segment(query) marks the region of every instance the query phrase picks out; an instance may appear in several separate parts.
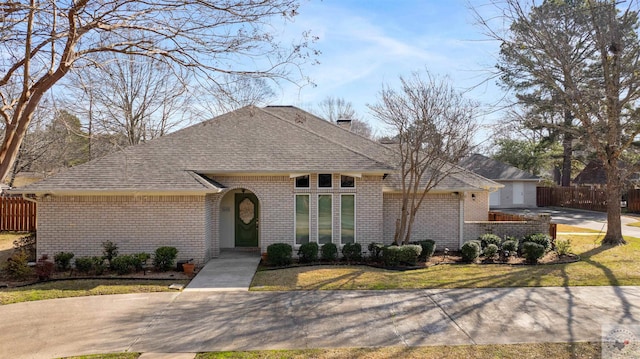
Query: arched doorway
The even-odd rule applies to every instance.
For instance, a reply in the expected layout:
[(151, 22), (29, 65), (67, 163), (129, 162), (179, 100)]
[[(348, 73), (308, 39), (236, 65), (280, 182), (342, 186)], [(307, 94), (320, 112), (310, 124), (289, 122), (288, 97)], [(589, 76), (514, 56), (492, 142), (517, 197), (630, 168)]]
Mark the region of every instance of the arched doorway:
[(259, 201), (256, 195), (251, 191), (244, 189), (235, 189), (227, 192), (220, 203), (221, 208), (220, 215), (220, 248), (255, 248), (259, 247), (259, 222), (260, 210)]

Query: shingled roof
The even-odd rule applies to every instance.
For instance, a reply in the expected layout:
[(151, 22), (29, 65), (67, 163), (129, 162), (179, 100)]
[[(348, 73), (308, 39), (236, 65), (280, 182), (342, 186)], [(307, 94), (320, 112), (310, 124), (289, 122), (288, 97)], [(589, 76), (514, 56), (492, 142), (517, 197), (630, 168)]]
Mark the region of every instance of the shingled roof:
[(495, 181), (538, 181), (541, 179), (536, 176), (515, 167), (480, 154), (473, 154), (460, 162), (460, 166), (465, 168), (479, 175)]
[[(339, 173), (386, 174), (395, 172), (393, 150), (321, 119), (295, 107), (281, 106), (261, 108), (248, 106), (139, 145), (133, 146), (109, 155), (69, 169), (46, 179), (14, 191), (20, 193), (88, 194), (93, 193), (115, 194), (138, 193), (215, 193), (223, 190), (225, 185), (211, 180), (209, 176), (218, 175), (316, 173), (322, 172)], [(472, 176), (466, 182), (463, 176), (450, 183), (454, 187), (483, 187), (482, 181)]]

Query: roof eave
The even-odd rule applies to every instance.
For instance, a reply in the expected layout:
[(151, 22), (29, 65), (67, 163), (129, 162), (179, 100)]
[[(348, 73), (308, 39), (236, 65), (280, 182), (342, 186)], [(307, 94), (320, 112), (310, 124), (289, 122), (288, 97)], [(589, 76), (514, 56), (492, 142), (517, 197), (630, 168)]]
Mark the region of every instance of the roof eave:
[(172, 195), (183, 196), (202, 196), (208, 194), (213, 194), (222, 192), (225, 189), (203, 189), (199, 190), (191, 189), (110, 189), (93, 190), (89, 189), (38, 189), (34, 190), (24, 189), (12, 189), (7, 191), (9, 194), (31, 195), (40, 196), (48, 195), (63, 196), (168, 196)]

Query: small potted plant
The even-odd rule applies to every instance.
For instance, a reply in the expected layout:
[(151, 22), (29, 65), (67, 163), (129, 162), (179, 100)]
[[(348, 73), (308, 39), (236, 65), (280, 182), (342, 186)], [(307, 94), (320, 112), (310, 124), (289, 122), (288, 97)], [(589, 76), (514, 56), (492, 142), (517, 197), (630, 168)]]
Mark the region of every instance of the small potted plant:
[(192, 258), (184, 263), (182, 263), (183, 272), (188, 275), (192, 275), (193, 274), (195, 269), (195, 265), (192, 261), (194, 260)]

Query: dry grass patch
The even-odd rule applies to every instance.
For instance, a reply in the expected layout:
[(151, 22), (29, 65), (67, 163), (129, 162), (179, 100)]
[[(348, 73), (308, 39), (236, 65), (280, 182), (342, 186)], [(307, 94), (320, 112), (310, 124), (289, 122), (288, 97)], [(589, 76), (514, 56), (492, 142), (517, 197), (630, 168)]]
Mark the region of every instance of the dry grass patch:
[(27, 233), (2, 232), (4, 233), (0, 233), (0, 270), (4, 265), (4, 264), (11, 255), (14, 249), (14, 245), (13, 242), (18, 239), (29, 234)]
[(563, 224), (557, 224), (557, 230), (558, 234), (567, 233), (600, 233), (600, 231), (587, 228), (579, 227)]
[(440, 346), (424, 347), (402, 347), (360, 348), (320, 349), (231, 352), (200, 353), (195, 357), (199, 359), (211, 359), (228, 358), (251, 359), (304, 359), (308, 358), (321, 359), (389, 359), (394, 358), (421, 359), (430, 358), (449, 359), (468, 358), (473, 359), (506, 358), (519, 358), (540, 359), (555, 358), (559, 359), (570, 358), (601, 358), (601, 348), (599, 343), (543, 343), (541, 344), (485, 345)]
[(372, 290), (391, 289), (452, 288), (530, 287), (537, 286), (569, 286), (640, 285), (640, 243), (640, 239), (627, 237), (628, 245), (612, 247), (600, 245), (598, 235), (563, 235), (559, 237), (571, 240), (573, 251), (581, 257), (580, 262), (560, 264), (538, 265), (474, 264), (443, 264), (424, 269), (402, 272), (386, 270), (364, 266), (321, 266), (292, 268), (257, 272), (252, 283), (251, 290), (345, 290), (368, 289)]
[(117, 279), (113, 280), (99, 279), (81, 279), (77, 280), (45, 282), (24, 287), (4, 289), (0, 289), (0, 305), (31, 301), (60, 298), (99, 295), (139, 293), (161, 292), (174, 291), (167, 287), (173, 283), (177, 283), (186, 285), (190, 280), (135, 280)]

